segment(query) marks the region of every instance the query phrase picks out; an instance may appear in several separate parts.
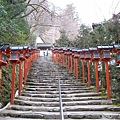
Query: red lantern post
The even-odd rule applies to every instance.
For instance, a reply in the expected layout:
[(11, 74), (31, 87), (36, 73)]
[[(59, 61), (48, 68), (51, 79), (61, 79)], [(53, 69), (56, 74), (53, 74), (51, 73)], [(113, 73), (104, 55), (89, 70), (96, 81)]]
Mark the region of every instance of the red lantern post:
[(77, 50), (75, 50), (74, 59), (74, 74), (78, 80), (78, 63), (79, 55)]
[(83, 49), (83, 51), (85, 55), (84, 60), (88, 61), (87, 62), (88, 74), (88, 87), (90, 87), (90, 66), (91, 54), (88, 49)]
[(22, 64), (24, 60), (25, 62), (26, 57), (25, 59), (24, 53), (25, 51), (23, 46), (19, 46), (18, 50), (19, 48), (19, 61), (20, 59), (19, 66), (19, 81), (18, 90), (18, 94), (21, 95), (22, 86), (23, 78), (23, 71)]
[(62, 60), (63, 62), (62, 58), (62, 54), (63, 52), (62, 48), (59, 48), (58, 51), (59, 59), (58, 57), (59, 61), (58, 61), (61, 66), (62, 66)]
[(24, 55), (26, 59), (25, 58), (24, 65), (24, 84), (26, 84), (26, 82), (28, 71), (28, 61), (29, 63), (28, 59), (30, 55), (29, 51), (29, 47), (28, 46), (24, 46), (24, 51), (25, 49)]
[(73, 58), (72, 53), (73, 55), (72, 49), (70, 49), (69, 56), (70, 60), (70, 64), (69, 69), (70, 73), (74, 72), (72, 71), (73, 65), (72, 66), (73, 62)]
[(72, 57), (72, 53), (70, 49), (70, 48), (67, 49), (67, 55), (66, 53), (67, 57), (68, 64), (67, 62), (67, 67), (70, 72), (73, 70), (71, 70), (72, 64), (72, 60), (71, 55)]
[(113, 46), (109, 46), (103, 45), (105, 46), (97, 46), (99, 51), (99, 53), (100, 51), (102, 56), (101, 61), (104, 61), (105, 63), (106, 79), (107, 91), (108, 100), (109, 99), (111, 99), (111, 89), (110, 80), (109, 67), (108, 63), (111, 59), (110, 51), (111, 52), (113, 48)]
[(68, 49), (66, 49), (64, 53), (65, 59), (65, 65), (64, 65), (68, 70)]
[(12, 65), (12, 80), (11, 93), (11, 104), (14, 104), (14, 98), (15, 86), (16, 72), (16, 64), (20, 62), (18, 54), (19, 53), (18, 48), (19, 50), (18, 46), (12, 46), (11, 48), (10, 46), (11, 54), (10, 52), (10, 57), (9, 61)]
[(85, 83), (85, 76), (84, 69), (85, 71), (84, 64), (84, 60), (85, 54), (81, 49), (80, 53), (80, 57), (79, 58), (81, 59), (82, 63), (82, 75), (83, 83)]
[(54, 50), (54, 59), (57, 64), (58, 61), (58, 52), (57, 54), (58, 51), (56, 47)]
[(98, 72), (98, 63), (100, 60), (100, 54), (97, 49), (98, 48), (93, 47), (91, 48), (89, 48), (89, 50), (91, 54), (91, 61), (95, 62), (95, 70), (96, 84), (96, 92), (99, 92), (99, 81), (98, 77), (99, 79)]

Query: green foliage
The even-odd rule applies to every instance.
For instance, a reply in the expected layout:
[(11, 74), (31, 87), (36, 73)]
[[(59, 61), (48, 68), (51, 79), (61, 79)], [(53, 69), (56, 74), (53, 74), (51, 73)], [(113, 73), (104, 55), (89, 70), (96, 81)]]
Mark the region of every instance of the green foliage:
[[(11, 45), (23, 45), (27, 44), (28, 41), (27, 38), (29, 36), (30, 32), (30, 28), (26, 20), (24, 20), (26, 19), (21, 17), (22, 15), (26, 10), (26, 4), (24, 0), (18, 0), (11, 2), (9, 1), (11, 0), (0, 0), (0, 44), (3, 44), (7, 43)], [(12, 72), (11, 74), (12, 69), (12, 65), (10, 63), (9, 67), (2, 67), (2, 92), (0, 96), (0, 102), (2, 102), (3, 106), (7, 104), (10, 100), (11, 84)], [(18, 65), (16, 71), (16, 76), (15, 91), (17, 90), (18, 84)]]
[(26, 18), (20, 18), (21, 14), (24, 12), (25, 12), (26, 7), (24, 6), (26, 6), (24, 2), (20, 1), (18, 1), (13, 4), (11, 2), (11, 4), (7, 1), (1, 0), (0, 3), (0, 44), (9, 43), (9, 44), (14, 45), (24, 44), (26, 43), (26, 39), (30, 32), (30, 29), (28, 24), (26, 20), (24, 19)]
[[(11, 73), (13, 72), (11, 72), (12, 66), (10, 63), (9, 67), (2, 67), (2, 90), (0, 102), (2, 102), (3, 106), (7, 104), (10, 100), (11, 89), (12, 75)], [(18, 88), (18, 75), (19, 77), (18, 69), (19, 69), (17, 64), (16, 69), (16, 75), (15, 88), (15, 92)]]
[(62, 32), (61, 33), (60, 40), (59, 38), (56, 42), (56, 46), (69, 47), (71, 45), (69, 44), (70, 42), (68, 38), (65, 33), (65, 31), (64, 31)]
[(102, 24), (96, 27), (96, 28), (92, 30), (91, 28), (87, 26), (82, 24), (80, 27), (79, 33), (78, 34), (76, 38), (76, 41), (74, 42), (74, 46), (77, 46), (79, 48), (85, 48), (94, 47), (98, 45), (99, 44), (106, 44), (106, 45), (115, 43), (119, 43), (120, 41), (119, 42), (120, 38), (120, 22), (116, 21), (112, 22), (113, 21), (104, 21), (104, 23), (100, 23)]
[(1, 93), (2, 97), (2, 98), (0, 102), (4, 103), (3, 104), (3, 106), (7, 104), (10, 100), (10, 96), (11, 86), (11, 70), (12, 66), (11, 65), (8, 67), (2, 67), (2, 95)]
[(118, 98), (116, 99), (120, 99), (120, 71), (119, 73), (120, 69), (120, 68), (115, 65), (111, 65), (109, 66), (110, 72), (111, 77), (110, 75), (111, 81), (111, 88), (113, 97)]

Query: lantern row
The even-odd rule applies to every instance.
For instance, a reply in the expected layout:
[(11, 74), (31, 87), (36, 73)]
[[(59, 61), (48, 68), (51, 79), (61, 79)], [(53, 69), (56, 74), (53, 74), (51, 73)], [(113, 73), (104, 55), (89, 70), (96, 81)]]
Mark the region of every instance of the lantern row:
[[(8, 44), (2, 44), (4, 45), (0, 45), (0, 72), (2, 68), (2, 66), (9, 66), (9, 64), (12, 64), (12, 76), (11, 93), (11, 104), (14, 104), (14, 99), (15, 87), (16, 71), (16, 64), (20, 65), (19, 66), (19, 74), (18, 91), (19, 95), (21, 95), (22, 85), (22, 84), (26, 84), (26, 81), (29, 70), (32, 64), (39, 56), (39, 50), (35, 48), (27, 46), (11, 46)], [(1, 71), (0, 85), (0, 93), (2, 90), (2, 72)]]
[(105, 64), (106, 77), (107, 91), (108, 99), (111, 99), (111, 89), (110, 82), (109, 67), (108, 63), (111, 59), (112, 61), (111, 53), (115, 53), (117, 56), (116, 64), (119, 64), (120, 62), (120, 45), (99, 45), (96, 47), (91, 47), (88, 49), (83, 49), (67, 48), (52, 48), (52, 59), (53, 61), (58, 63), (62, 66), (66, 67), (72, 74), (72, 71), (78, 80), (78, 72), (79, 74), (78, 67), (78, 59), (80, 59), (82, 63), (82, 79), (85, 83), (84, 62), (87, 61), (88, 77), (88, 87), (90, 87), (90, 62), (94, 62), (95, 64), (95, 68), (96, 84), (96, 92), (99, 92), (99, 88), (98, 71), (98, 62), (104, 62)]

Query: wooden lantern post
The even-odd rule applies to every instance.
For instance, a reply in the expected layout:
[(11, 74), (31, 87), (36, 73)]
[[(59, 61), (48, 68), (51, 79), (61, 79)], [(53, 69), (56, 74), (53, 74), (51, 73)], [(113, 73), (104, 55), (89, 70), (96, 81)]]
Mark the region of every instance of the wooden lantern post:
[[(32, 64), (39, 56), (39, 51), (36, 51), (38, 50), (32, 47), (30, 47), (29, 50), (29, 55), (30, 53), (29, 60), (29, 67), (28, 71), (29, 71)], [(33, 55), (34, 56), (34, 52), (36, 55), (35, 56), (36, 56), (34, 61), (34, 59)]]
[(66, 53), (66, 67), (69, 71), (69, 63), (70, 65), (69, 60), (69, 48), (67, 48)]
[(88, 75), (88, 87), (90, 87), (90, 82), (91, 84), (90, 77), (90, 66), (91, 54), (89, 51), (89, 49), (85, 49), (81, 50), (83, 51), (85, 55), (84, 60), (88, 61), (87, 62)]
[(74, 68), (75, 68), (74, 64), (75, 66), (74, 61), (74, 56), (76, 51), (74, 47), (72, 50), (71, 60), (72, 58), (71, 65), (71, 72), (75, 73), (74, 70), (75, 72)]
[(75, 50), (74, 59), (74, 74), (78, 80), (78, 63), (79, 55), (77, 50)]
[(95, 62), (95, 70), (96, 84), (96, 91), (98, 94), (99, 90), (99, 81), (98, 77), (99, 79), (98, 72), (98, 63), (100, 60), (100, 54), (97, 49), (97, 47), (93, 47), (89, 48), (89, 50), (91, 54), (91, 61)]
[(61, 53), (62, 61), (61, 65), (64, 66), (64, 49), (63, 47)]
[(11, 93), (11, 102), (10, 100), (11, 104), (14, 104), (14, 98), (15, 86), (16, 72), (16, 64), (20, 63), (19, 57), (18, 53), (19, 55), (19, 50), (18, 46), (11, 46), (10, 49), (11, 50), (9, 62), (12, 64), (12, 80)]
[(73, 63), (72, 64), (73, 68), (72, 72), (73, 70), (74, 76), (75, 74), (75, 63), (76, 65), (74, 57), (76, 53), (76, 49), (73, 49), (72, 52), (72, 57)]
[(70, 48), (68, 48), (67, 53), (67, 58), (68, 62), (67, 67), (70, 72), (71, 72), (71, 61), (72, 61), (71, 57), (72, 53)]
[(105, 63), (106, 79), (107, 91), (108, 100), (109, 99), (111, 99), (111, 87), (110, 80), (109, 67), (108, 63), (111, 59), (111, 55), (110, 54), (113, 48), (113, 46), (105, 46), (107, 45), (100, 46), (102, 45), (98, 46), (97, 47), (102, 56), (101, 61), (104, 61)]
[(68, 68), (67, 67), (67, 48), (65, 48), (63, 49), (64, 53), (64, 67)]
[[(32, 47), (30, 47), (28, 48), (29, 52), (28, 50), (29, 55), (28, 60), (28, 66), (29, 66), (27, 71), (29, 71), (31, 66), (33, 62), (37, 59), (38, 55), (37, 49)], [(34, 56), (34, 57), (33, 58), (33, 56)]]
[(57, 54), (58, 51), (56, 47), (54, 50), (54, 56), (56, 64), (58, 60), (58, 52)]
[(8, 66), (7, 60), (6, 57), (7, 59), (7, 54), (9, 54), (10, 50), (9, 44), (2, 44), (4, 45), (0, 45), (0, 94), (2, 91), (2, 66)]
[(64, 54), (66, 50), (66, 48), (60, 48), (60, 65), (63, 66), (64, 66), (64, 62), (65, 60), (64, 61), (65, 57), (64, 59), (65, 55)]
[[(28, 64), (30, 55), (29, 50), (29, 46), (24, 46), (24, 51), (25, 49), (24, 55), (26, 59), (25, 58), (24, 65), (24, 84), (26, 84), (26, 82), (28, 71)], [(35, 55), (34, 58), (35, 60)]]
[(79, 58), (81, 59), (82, 63), (82, 78), (84, 84), (85, 82), (85, 75), (84, 71), (85, 71), (84, 65), (84, 61), (85, 53), (83, 52), (83, 48), (80, 53), (80, 57)]
[(22, 66), (23, 60), (24, 62), (26, 58), (25, 58), (24, 54), (25, 50), (24, 52), (24, 47), (22, 46), (20, 46), (18, 47), (19, 51), (19, 61), (20, 59), (19, 66), (19, 81), (18, 90), (18, 94), (21, 95), (22, 86), (23, 78), (23, 70)]
[(62, 60), (63, 62), (62, 58), (62, 54), (63, 52), (62, 48), (60, 48), (58, 49), (59, 57), (59, 65), (63, 66), (62, 65)]
[(63, 48), (62, 52), (63, 50), (62, 55), (62, 66), (66, 65), (65, 64), (65, 52), (66, 48)]
[(59, 60), (59, 55), (58, 48), (56, 48), (56, 61), (58, 64)]
[(70, 62), (69, 60), (70, 64), (69, 69), (70, 73), (74, 72), (72, 70), (73, 66), (72, 63), (73, 65), (73, 60), (72, 56), (73, 52), (72, 53), (72, 48), (70, 48), (69, 55)]

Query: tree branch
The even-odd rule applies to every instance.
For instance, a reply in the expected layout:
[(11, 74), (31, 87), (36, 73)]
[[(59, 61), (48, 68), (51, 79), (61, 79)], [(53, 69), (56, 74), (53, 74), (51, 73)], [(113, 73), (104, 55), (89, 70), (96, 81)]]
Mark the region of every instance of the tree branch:
[[(30, 15), (35, 9), (37, 13), (38, 11), (36, 10), (40, 7), (41, 7), (46, 11), (49, 13), (51, 12), (49, 11), (44, 7), (43, 8), (42, 3), (46, 1), (47, 0), (44, 0), (40, 2), (40, 4), (30, 4), (26, 7), (30, 6), (34, 8), (28, 13), (20, 17), (23, 18), (29, 15)], [(34, 6), (36, 5), (38, 7), (35, 8)]]

